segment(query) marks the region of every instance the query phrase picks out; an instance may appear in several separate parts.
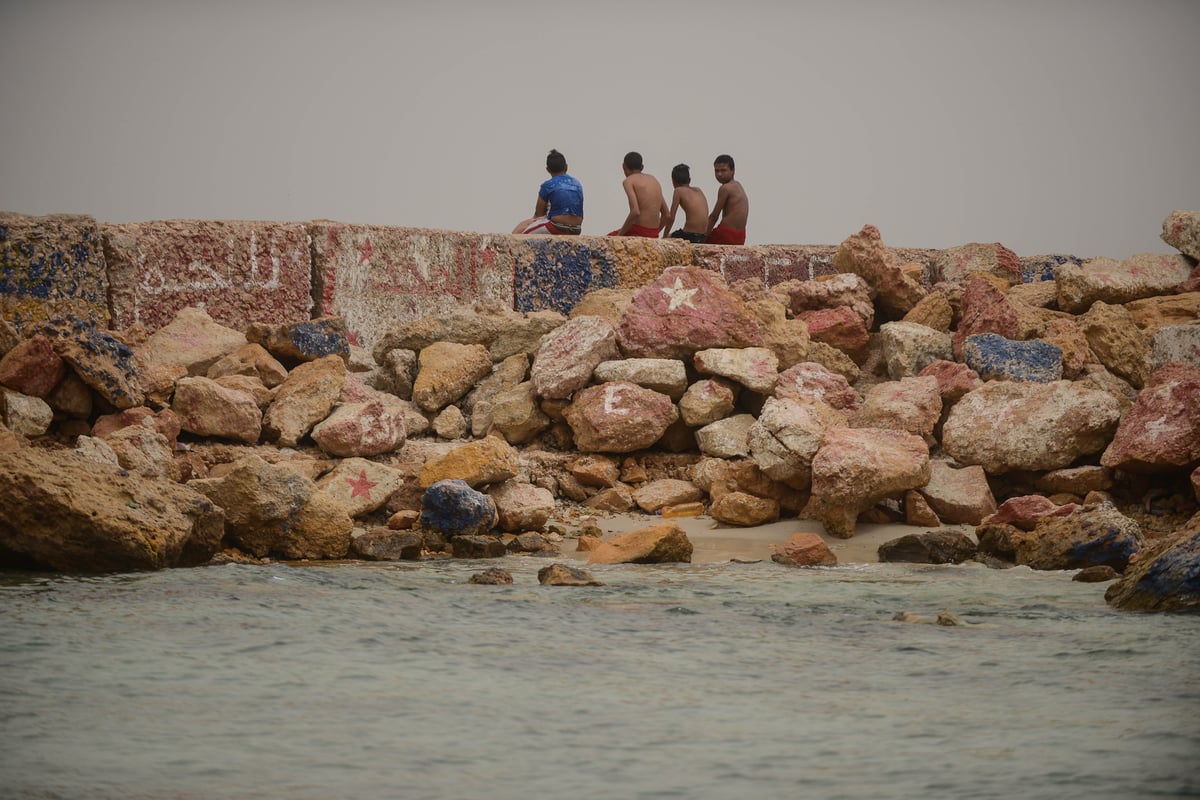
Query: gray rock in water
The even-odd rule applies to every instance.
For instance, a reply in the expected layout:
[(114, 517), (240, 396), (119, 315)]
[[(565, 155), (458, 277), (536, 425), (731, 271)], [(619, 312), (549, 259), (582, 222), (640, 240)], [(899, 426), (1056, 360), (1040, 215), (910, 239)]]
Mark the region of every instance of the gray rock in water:
[(960, 532), (950, 529), (940, 529), (919, 534), (909, 534), (885, 543), (878, 548), (878, 555), (881, 562), (897, 562), (943, 564), (957, 564), (968, 560), (976, 554), (977, 547), (971, 538)]

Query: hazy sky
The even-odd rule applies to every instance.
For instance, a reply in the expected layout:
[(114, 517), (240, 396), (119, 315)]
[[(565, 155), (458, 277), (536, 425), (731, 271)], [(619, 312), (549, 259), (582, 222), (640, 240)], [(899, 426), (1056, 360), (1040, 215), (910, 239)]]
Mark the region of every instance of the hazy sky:
[(340, 221), (502, 232), (532, 213), (548, 149), (559, 148), (586, 189), (584, 233), (601, 234), (618, 227), (626, 212), (620, 163), (625, 151), (638, 150), (669, 193), (670, 167), (685, 161), (711, 202), (717, 191), (710, 164), (718, 153), (731, 153), (752, 202), (747, 243), (836, 244), (869, 221), (892, 246), (945, 247), (973, 241), (1000, 241), (1023, 255), (1056, 252), (1123, 258), (1138, 252), (1171, 252), (1158, 238), (1162, 219), (1175, 208), (1200, 209), (1200, 3), (1195, 0), (896, 0), (689, 2), (435, 0), (430, 2), (241, 0), (0, 0), (0, 209), (28, 213), (78, 212), (112, 222), (183, 218)]

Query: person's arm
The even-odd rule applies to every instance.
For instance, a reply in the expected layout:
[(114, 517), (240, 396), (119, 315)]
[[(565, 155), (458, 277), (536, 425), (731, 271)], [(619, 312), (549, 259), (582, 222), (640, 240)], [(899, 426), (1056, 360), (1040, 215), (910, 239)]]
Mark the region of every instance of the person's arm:
[(716, 225), (723, 211), (729, 196), (729, 191), (726, 185), (722, 185), (718, 192), (716, 202), (708, 218), (706, 234), (710, 234)]
[(665, 200), (665, 196), (660, 192), (660, 206), (659, 210), (660, 218), (660, 226), (664, 234), (669, 234), (669, 230), (670, 226), (673, 222), (673, 217), (668, 219), (669, 210)]
[(618, 235), (627, 235), (630, 228), (636, 221), (640, 214), (640, 207), (636, 193), (629, 179), (627, 179), (622, 183), (626, 193), (630, 210), (628, 216), (619, 230)]
[(678, 209), (680, 201), (678, 188), (673, 192), (672, 204), (667, 212), (662, 218), (663, 224), (662, 226), (661, 237), (666, 238), (670, 235), (670, 231), (673, 225)]
[(537, 218), (547, 215), (549, 208), (549, 204), (548, 200), (540, 196), (539, 196), (535, 206), (535, 212), (534, 217)]

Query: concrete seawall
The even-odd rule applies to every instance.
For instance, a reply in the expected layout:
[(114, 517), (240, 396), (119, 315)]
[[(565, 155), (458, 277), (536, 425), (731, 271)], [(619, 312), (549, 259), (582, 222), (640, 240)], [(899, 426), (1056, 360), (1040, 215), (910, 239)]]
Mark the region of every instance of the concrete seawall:
[[(587, 292), (601, 288), (637, 288), (651, 281), (668, 266), (695, 265), (718, 271), (728, 282), (754, 278), (769, 287), (791, 279), (809, 280), (833, 273), (834, 245), (775, 245), (732, 247), (690, 244), (682, 241), (605, 237), (534, 237), (356, 224), (322, 220), (303, 222), (170, 220), (123, 224), (102, 223), (83, 215), (31, 216), (0, 212), (0, 313), (19, 333), (54, 315), (75, 314), (116, 330), (139, 324), (152, 332), (166, 324), (185, 306), (202, 306), (219, 323), (241, 330), (256, 322), (294, 322), (327, 315), (344, 316), (353, 341), (369, 349), (395, 324), (483, 300), (521, 311), (554, 310), (567, 314)], [(942, 250), (892, 248), (897, 263), (920, 263), (928, 273)]]

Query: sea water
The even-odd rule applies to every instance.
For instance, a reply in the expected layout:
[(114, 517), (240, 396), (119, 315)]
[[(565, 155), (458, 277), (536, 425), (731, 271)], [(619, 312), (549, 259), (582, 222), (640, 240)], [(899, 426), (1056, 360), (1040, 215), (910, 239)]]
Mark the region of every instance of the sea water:
[[(710, 798), (1128, 798), (1200, 796), (1200, 615), (1118, 613), (1105, 605), (1102, 585), (1072, 582), (1069, 573), (885, 564), (802, 570), (770, 563), (592, 567), (601, 587), (541, 587), (535, 574), (548, 560), (515, 556), (495, 561), (213, 567), (87, 577), (26, 573), (0, 575), (0, 797), (11, 798)], [(469, 575), (498, 564), (513, 573), (512, 586), (471, 585)], [(932, 621), (945, 609), (964, 623), (955, 627), (895, 621), (902, 610)]]

